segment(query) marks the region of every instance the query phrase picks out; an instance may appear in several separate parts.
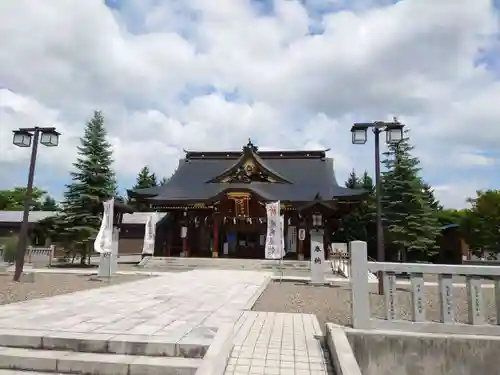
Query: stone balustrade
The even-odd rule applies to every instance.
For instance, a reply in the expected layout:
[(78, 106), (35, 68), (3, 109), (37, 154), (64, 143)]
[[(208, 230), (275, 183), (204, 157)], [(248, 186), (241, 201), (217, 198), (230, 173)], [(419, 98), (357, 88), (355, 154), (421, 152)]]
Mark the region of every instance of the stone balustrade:
[[(368, 262), (366, 242), (354, 241), (350, 244), (350, 277), (352, 293), (352, 309), (353, 327), (360, 329), (391, 329), (432, 333), (449, 333), (483, 335), (500, 335), (500, 267), (492, 266), (450, 265), (412, 263)], [(367, 277), (368, 272), (383, 272), (383, 280), (386, 320), (371, 317), (370, 306), (370, 284)], [(403, 320), (398, 318), (397, 285), (406, 282), (397, 279), (397, 274), (406, 274), (410, 275), (407, 283), (410, 289), (412, 310), (411, 320)], [(437, 289), (440, 306), (440, 322), (428, 321), (426, 317), (426, 289), (429, 285)], [(468, 306), (468, 324), (457, 322), (455, 314), (458, 301), (453, 298), (457, 288), (465, 287)], [(487, 324), (483, 303), (484, 288), (494, 288), (496, 308), (496, 324)], [(426, 274), (437, 275), (437, 283), (423, 282)], [(465, 285), (459, 285), (452, 280), (456, 276), (465, 276)]]

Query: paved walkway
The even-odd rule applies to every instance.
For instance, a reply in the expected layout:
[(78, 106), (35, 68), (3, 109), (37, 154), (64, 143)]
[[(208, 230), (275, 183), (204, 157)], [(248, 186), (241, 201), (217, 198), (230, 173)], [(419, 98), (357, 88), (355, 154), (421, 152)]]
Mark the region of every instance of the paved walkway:
[(332, 370), (328, 356), (321, 343), (316, 337), (322, 334), (319, 324), (315, 316), (310, 314), (298, 314), (246, 311), (237, 323), (237, 332), (234, 342), (234, 347), (225, 372), (226, 375), (320, 375), (331, 374)]
[(28, 301), (0, 306), (0, 329), (17, 329), (71, 333), (129, 335), (159, 335), (175, 343), (184, 338), (192, 341), (212, 339), (215, 332), (222, 324), (236, 321), (244, 310), (251, 306), (268, 279), (269, 274), (261, 272), (196, 270), (190, 272), (169, 274), (144, 280), (47, 298)]

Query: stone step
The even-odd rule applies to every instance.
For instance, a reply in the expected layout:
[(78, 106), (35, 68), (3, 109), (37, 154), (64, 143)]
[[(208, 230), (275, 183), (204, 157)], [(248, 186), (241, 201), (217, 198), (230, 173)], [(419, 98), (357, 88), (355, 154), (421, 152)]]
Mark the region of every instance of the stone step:
[[(263, 270), (270, 270), (277, 267), (288, 270), (302, 271), (306, 271), (310, 270), (310, 262), (306, 261), (302, 261), (286, 260), (279, 264), (275, 261), (265, 260), (224, 259), (216, 259), (208, 258), (204, 259), (190, 258), (167, 258), (155, 257), (148, 260), (148, 262), (143, 264), (147, 268), (157, 267), (173, 269), (193, 269), (197, 268), (204, 269), (240, 269)], [(330, 267), (330, 262), (326, 261), (325, 266)]]
[(0, 347), (0, 369), (9, 370), (18, 370), (70, 374), (117, 375), (138, 375), (151, 374), (174, 375), (194, 375), (197, 369), (202, 363), (203, 359), (185, 358), (159, 357), (138, 356), (115, 354), (89, 353), (83, 353), (67, 351)]
[(153, 335), (111, 334), (44, 331), (20, 330), (0, 330), (0, 347), (5, 347), (35, 349), (58, 350), (78, 352), (119, 354), (164, 357), (203, 358), (213, 338), (206, 335), (194, 338), (186, 337), (176, 342), (169, 336)]
[(14, 370), (0, 369), (0, 375), (49, 375), (62, 374), (60, 373), (54, 373), (46, 372), (32, 371)]

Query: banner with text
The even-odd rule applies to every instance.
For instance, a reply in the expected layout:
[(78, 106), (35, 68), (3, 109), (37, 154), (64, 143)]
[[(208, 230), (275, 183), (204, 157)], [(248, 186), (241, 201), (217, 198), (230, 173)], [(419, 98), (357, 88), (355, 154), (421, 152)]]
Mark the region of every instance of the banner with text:
[(149, 215), (145, 225), (145, 229), (144, 242), (143, 247), (142, 254), (147, 255), (154, 255), (154, 249), (156, 230), (156, 225), (158, 221), (158, 213), (155, 212)]
[(280, 213), (280, 201), (279, 201), (266, 204), (267, 222), (267, 234), (265, 248), (265, 259), (281, 259), (284, 255), (284, 248), (283, 227), (282, 220)]
[(103, 203), (103, 207), (104, 207), (101, 225), (100, 229), (98, 233), (94, 242), (94, 250), (99, 253), (104, 253), (108, 254), (112, 252), (113, 230), (114, 203), (114, 199), (111, 199)]

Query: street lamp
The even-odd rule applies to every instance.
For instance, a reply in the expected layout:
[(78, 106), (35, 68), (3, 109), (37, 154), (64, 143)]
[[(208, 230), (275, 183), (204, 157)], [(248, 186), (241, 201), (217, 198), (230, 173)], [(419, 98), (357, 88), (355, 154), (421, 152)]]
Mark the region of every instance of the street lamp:
[(12, 133), (14, 133), (13, 140), (13, 144), (19, 147), (30, 147), (31, 145), (32, 138), (32, 134), (29, 132), (22, 130), (17, 130)]
[[(393, 122), (388, 122), (378, 121), (370, 123), (355, 123), (351, 129), (353, 144), (365, 144), (367, 140), (367, 129), (371, 128), (375, 136), (375, 162), (376, 196), (377, 238), (377, 261), (383, 262), (385, 257), (384, 238), (382, 219), (381, 190), (380, 154), (380, 132), (386, 132), (386, 142), (390, 144), (400, 142), (403, 138), (403, 131), (404, 125), (397, 121), (397, 117), (393, 117)], [(380, 271), (378, 275), (379, 283), (379, 294), (383, 294), (383, 275)]]
[(32, 196), (34, 175), (38, 146), (39, 143), (49, 147), (54, 147), (58, 145), (60, 132), (59, 134), (53, 127), (42, 128), (44, 127), (35, 127), (31, 128), (22, 128), (13, 131), (13, 144), (19, 147), (32, 147), (26, 192), (24, 203), (23, 218), (21, 225), (17, 246), (16, 255), (15, 271), (13, 281), (19, 281), (23, 271), (29, 223), (29, 213)]

